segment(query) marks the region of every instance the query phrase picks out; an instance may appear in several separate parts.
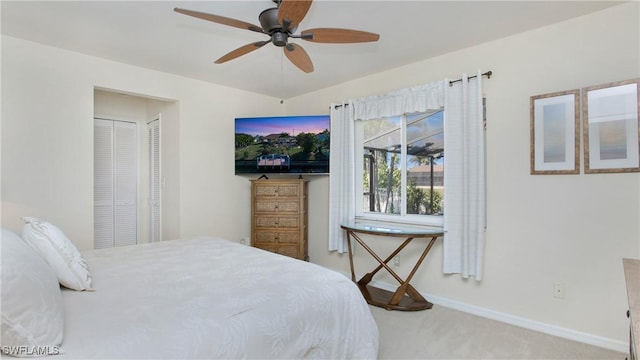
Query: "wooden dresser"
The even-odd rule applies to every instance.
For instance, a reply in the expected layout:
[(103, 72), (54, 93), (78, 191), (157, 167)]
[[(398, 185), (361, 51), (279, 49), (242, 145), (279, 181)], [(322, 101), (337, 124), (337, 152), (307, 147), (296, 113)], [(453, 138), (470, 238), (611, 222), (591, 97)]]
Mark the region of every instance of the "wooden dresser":
[(251, 181), (251, 243), (255, 247), (302, 260), (308, 261), (308, 203), (307, 180), (299, 179), (259, 179)]

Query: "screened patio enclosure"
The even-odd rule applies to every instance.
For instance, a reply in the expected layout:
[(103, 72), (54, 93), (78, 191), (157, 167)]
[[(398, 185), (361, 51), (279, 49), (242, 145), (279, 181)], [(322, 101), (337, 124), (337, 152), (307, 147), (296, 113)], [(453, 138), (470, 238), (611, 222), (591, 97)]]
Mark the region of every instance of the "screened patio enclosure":
[(443, 110), (433, 112), (421, 113), (363, 121), (363, 153), (364, 157), (363, 180), (363, 211), (368, 212), (391, 214), (443, 215), (444, 143)]

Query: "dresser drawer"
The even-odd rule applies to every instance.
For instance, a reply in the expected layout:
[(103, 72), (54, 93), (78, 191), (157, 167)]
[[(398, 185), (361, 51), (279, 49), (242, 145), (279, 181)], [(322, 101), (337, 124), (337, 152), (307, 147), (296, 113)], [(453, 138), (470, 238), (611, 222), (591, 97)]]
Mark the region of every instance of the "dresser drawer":
[(298, 198), (302, 193), (300, 184), (271, 184), (263, 183), (261, 184), (256, 184), (254, 188), (254, 195), (257, 197), (291, 197)]
[(290, 232), (266, 231), (256, 231), (254, 241), (255, 244), (274, 243), (285, 243), (297, 244), (302, 241), (300, 232), (296, 232), (288, 231)]
[(301, 256), (298, 251), (298, 246), (282, 246), (278, 245), (274, 246), (270, 246), (266, 245), (268, 246), (260, 246), (260, 248), (271, 252), (287, 256), (294, 258), (301, 258)]
[(300, 212), (300, 201), (273, 200), (259, 199), (255, 201), (255, 213), (264, 213), (283, 212), (287, 212), (296, 213)]
[(288, 216), (284, 215), (280, 216), (261, 216), (255, 215), (254, 220), (256, 229), (267, 228), (281, 228), (298, 229), (301, 225), (299, 216)]

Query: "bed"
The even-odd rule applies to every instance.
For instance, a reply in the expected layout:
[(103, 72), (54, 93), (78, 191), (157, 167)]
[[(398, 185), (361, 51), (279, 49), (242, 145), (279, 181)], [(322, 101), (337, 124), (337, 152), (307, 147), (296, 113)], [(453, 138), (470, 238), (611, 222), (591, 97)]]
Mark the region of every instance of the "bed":
[(344, 275), (312, 264), (218, 238), (199, 237), (194, 239), (177, 240), (81, 252), (92, 277), (92, 289), (84, 291), (61, 288), (61, 300), (64, 313), (64, 335), (59, 351), (46, 357), (54, 359), (91, 358), (161, 359), (264, 358), (291, 359), (311, 358), (332, 359), (376, 359), (378, 346), (378, 331), (369, 309), (357, 287)]

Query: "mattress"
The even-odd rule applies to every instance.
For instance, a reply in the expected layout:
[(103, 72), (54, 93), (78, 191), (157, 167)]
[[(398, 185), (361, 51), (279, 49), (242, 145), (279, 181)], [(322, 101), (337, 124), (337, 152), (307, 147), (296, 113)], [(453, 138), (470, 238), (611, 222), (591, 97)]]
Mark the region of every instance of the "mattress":
[(92, 274), (94, 291), (63, 290), (65, 330), (61, 354), (50, 358), (201, 359), (205, 358), (348, 359), (376, 359), (378, 347), (378, 330), (368, 307), (356, 285), (343, 275), (316, 265), (225, 240), (201, 237), (187, 240), (178, 240), (83, 252)]

